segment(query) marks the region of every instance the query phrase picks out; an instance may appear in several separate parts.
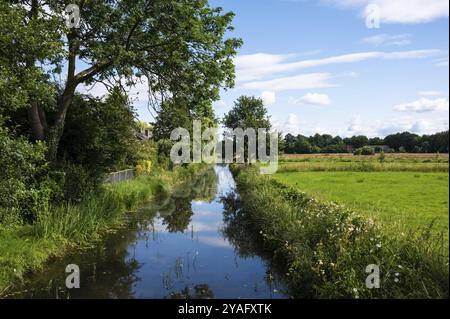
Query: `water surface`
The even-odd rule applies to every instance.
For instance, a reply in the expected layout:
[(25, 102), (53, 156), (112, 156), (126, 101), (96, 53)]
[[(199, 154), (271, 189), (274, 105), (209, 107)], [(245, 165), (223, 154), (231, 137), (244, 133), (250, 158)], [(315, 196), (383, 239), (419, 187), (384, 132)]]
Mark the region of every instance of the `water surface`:
[[(223, 197), (227, 195), (228, 201), (236, 197), (233, 178), (227, 166), (215, 166), (168, 194), (149, 204), (130, 220), (128, 227), (108, 236), (93, 248), (72, 253), (63, 258), (48, 263), (44, 270), (31, 276), (22, 290), (12, 297), (57, 298), (286, 298), (283, 285), (264, 259), (257, 254), (257, 243), (253, 243), (243, 229), (236, 212), (230, 210)], [(65, 266), (73, 263), (80, 267), (81, 285), (79, 289), (66, 289), (65, 284)]]

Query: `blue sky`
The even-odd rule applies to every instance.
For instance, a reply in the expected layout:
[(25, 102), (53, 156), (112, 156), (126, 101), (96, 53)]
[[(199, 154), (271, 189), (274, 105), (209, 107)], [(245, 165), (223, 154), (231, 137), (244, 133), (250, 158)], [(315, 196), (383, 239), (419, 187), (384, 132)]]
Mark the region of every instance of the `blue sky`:
[[(235, 31), (227, 36), (241, 37), (244, 43), (236, 59), (237, 75), (235, 88), (222, 92), (220, 101), (214, 103), (215, 112), (219, 118), (231, 109), (235, 100), (242, 95), (252, 95), (263, 98), (269, 111), (275, 129), (287, 133), (311, 135), (317, 132), (345, 136), (364, 134), (370, 136), (383, 136), (400, 131), (408, 131), (421, 134), (426, 134), (449, 129), (449, 102), (448, 95), (449, 79), (449, 0), (210, 0), (211, 6), (221, 6), (226, 11), (233, 11), (236, 15), (234, 22)], [(140, 99), (135, 103), (141, 120), (153, 121), (146, 107), (148, 97), (145, 85), (139, 85), (130, 92)], [(379, 27), (367, 27), (366, 19), (376, 15)]]
[[(448, 129), (448, 97), (449, 73), (448, 58), (449, 38), (448, 1), (444, 0), (407, 1), (401, 0), (339, 0), (333, 1), (305, 0), (211, 0), (211, 4), (235, 12), (234, 31), (232, 35), (243, 39), (244, 43), (236, 60), (237, 68), (237, 80), (236, 87), (221, 94), (221, 101), (214, 104), (217, 115), (221, 116), (229, 110), (239, 95), (263, 96), (275, 127), (284, 132), (299, 133), (308, 135), (317, 132), (347, 136), (355, 134), (386, 135), (393, 132), (407, 130), (419, 133), (428, 133)], [(366, 27), (365, 7), (371, 3), (376, 4), (379, 11), (379, 28)]]

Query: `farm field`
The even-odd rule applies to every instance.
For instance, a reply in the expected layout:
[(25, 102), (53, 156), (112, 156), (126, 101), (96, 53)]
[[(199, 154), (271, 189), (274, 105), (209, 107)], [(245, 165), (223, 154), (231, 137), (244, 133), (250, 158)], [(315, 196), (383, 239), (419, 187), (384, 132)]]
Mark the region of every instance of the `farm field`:
[[(357, 156), (350, 153), (320, 154), (285, 154), (279, 157), (281, 162), (288, 162), (317, 161), (321, 162), (326, 161), (341, 161), (345, 162), (354, 161), (377, 161), (379, 157), (379, 154), (368, 156), (361, 155)], [(414, 153), (385, 153), (385, 162), (414, 162), (419, 163), (436, 162), (449, 163), (449, 154)]]
[[(396, 225), (405, 230), (413, 229), (433, 223), (433, 229), (435, 233), (443, 232), (448, 246), (449, 220), (449, 186), (448, 163), (422, 163), (423, 159), (433, 161), (430, 156), (411, 154), (402, 154), (401, 159), (398, 155), (390, 158), (391, 162), (387, 162), (382, 165), (391, 165), (392, 171), (367, 170), (369, 171), (352, 170), (351, 165), (357, 165), (354, 157), (348, 156), (290, 156), (291, 160), (295, 158), (303, 160), (313, 158), (312, 162), (297, 162), (281, 163), (280, 170), (274, 177), (282, 182), (295, 187), (320, 200), (337, 202), (366, 215), (372, 217), (389, 226)], [(344, 158), (352, 160), (348, 163), (336, 161)], [(327, 170), (318, 171), (316, 167), (327, 167)], [(432, 165), (439, 165), (435, 172), (431, 169)], [(381, 165), (375, 163), (376, 159), (372, 159), (374, 165)], [(292, 169), (286, 171), (286, 167)], [(447, 166), (447, 172), (443, 171)]]

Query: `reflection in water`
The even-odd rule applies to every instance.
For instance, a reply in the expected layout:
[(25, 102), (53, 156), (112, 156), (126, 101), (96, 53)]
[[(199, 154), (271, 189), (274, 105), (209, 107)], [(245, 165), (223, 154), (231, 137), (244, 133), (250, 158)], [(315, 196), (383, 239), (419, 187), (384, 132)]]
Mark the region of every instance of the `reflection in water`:
[(198, 174), (194, 174), (188, 178), (188, 181), (179, 186), (177, 186), (169, 196), (160, 201), (155, 202), (153, 208), (158, 210), (163, 219), (163, 223), (169, 232), (185, 232), (191, 222), (191, 218), (193, 214), (191, 202), (195, 200), (196, 201), (212, 202), (215, 198), (217, 191), (217, 176), (214, 170), (210, 169)]
[(229, 192), (226, 196), (222, 196), (221, 199), (224, 208), (223, 217), (223, 225), (222, 232), (225, 238), (231, 243), (235, 250), (236, 255), (242, 258), (263, 257), (267, 262), (267, 283), (270, 287), (272, 285), (279, 286), (283, 279), (278, 275), (282, 271), (277, 271), (280, 267), (274, 263), (273, 259), (265, 251), (261, 242), (251, 224), (240, 208), (240, 200), (238, 195), (234, 192)]
[[(32, 275), (19, 292), (10, 297), (69, 298), (285, 298), (282, 284), (277, 280), (273, 281), (272, 272), (260, 255), (245, 227), (245, 222), (236, 208), (238, 201), (234, 191), (234, 181), (227, 166), (215, 166), (204, 173), (191, 175), (187, 182), (179, 186), (170, 194), (164, 194), (130, 219), (128, 227), (108, 236), (93, 248), (73, 253), (49, 263), (44, 271)], [(65, 267), (69, 264), (78, 264), (81, 272), (81, 288), (71, 290), (65, 289)]]
[(184, 232), (188, 227), (191, 221), (191, 218), (193, 214), (191, 204), (189, 199), (181, 198), (174, 198), (173, 201), (173, 208), (172, 212), (168, 215), (163, 217), (163, 223), (166, 227), (169, 232)]
[[(214, 293), (212, 292), (207, 284), (201, 284), (194, 286), (193, 289), (186, 287), (178, 293), (174, 293), (170, 294), (170, 298), (173, 299), (213, 299), (214, 297)], [(192, 289), (193, 291), (193, 296), (191, 293)]]

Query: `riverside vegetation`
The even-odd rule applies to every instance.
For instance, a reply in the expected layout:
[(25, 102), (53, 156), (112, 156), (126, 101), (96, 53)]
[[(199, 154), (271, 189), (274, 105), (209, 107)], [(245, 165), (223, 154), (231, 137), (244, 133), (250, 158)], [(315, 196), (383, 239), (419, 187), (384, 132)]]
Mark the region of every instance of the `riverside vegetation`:
[[(225, 36), (232, 29), (233, 13), (210, 5), (207, 0), (189, 1), (82, 1), (78, 4), (82, 23), (74, 29), (65, 22), (67, 1), (0, 1), (0, 171), (0, 294), (27, 272), (37, 269), (51, 256), (60, 254), (69, 247), (86, 243), (99, 238), (102, 232), (121, 224), (126, 211), (135, 210), (136, 206), (158, 193), (159, 189), (176, 182), (182, 171), (196, 168), (174, 168), (169, 161), (169, 153), (173, 143), (169, 140), (171, 131), (177, 127), (192, 127), (192, 120), (200, 120), (208, 127), (216, 127), (218, 122), (213, 111), (212, 102), (218, 100), (220, 89), (233, 87), (235, 75), (233, 60), (243, 40)], [(149, 108), (154, 123), (138, 123), (130, 88), (147, 83), (143, 91), (148, 92)], [(138, 173), (151, 174), (120, 185), (106, 186), (102, 184), (109, 172), (134, 168)], [(90, 95), (93, 84), (104, 85), (107, 91), (101, 98)]]
[(69, 250), (86, 248), (97, 244), (101, 241), (104, 234), (117, 231), (126, 225), (130, 214), (134, 214), (138, 208), (160, 194), (167, 194), (176, 185), (183, 182), (188, 182), (189, 178), (202, 166), (191, 166), (187, 168), (178, 167), (171, 171), (156, 169), (150, 174), (142, 175), (132, 180), (102, 186), (97, 193), (88, 196), (79, 203), (66, 203), (59, 205), (49, 205), (39, 212), (37, 219), (33, 224), (8, 228), (0, 227), (0, 297), (23, 280), (24, 275), (29, 274), (42, 268), (50, 257), (63, 255)]
[[(282, 183), (272, 178), (259, 175), (254, 167), (245, 167), (234, 165), (232, 169), (240, 196), (239, 201), (239, 210), (252, 232), (257, 234), (265, 249), (280, 264), (294, 297), (321, 298), (449, 298), (448, 255), (441, 240), (427, 226), (419, 230), (411, 229), (396, 235), (372, 219), (337, 204), (318, 201), (308, 196), (294, 187)], [(367, 289), (365, 268), (374, 263), (380, 267), (381, 284), (379, 289)]]

